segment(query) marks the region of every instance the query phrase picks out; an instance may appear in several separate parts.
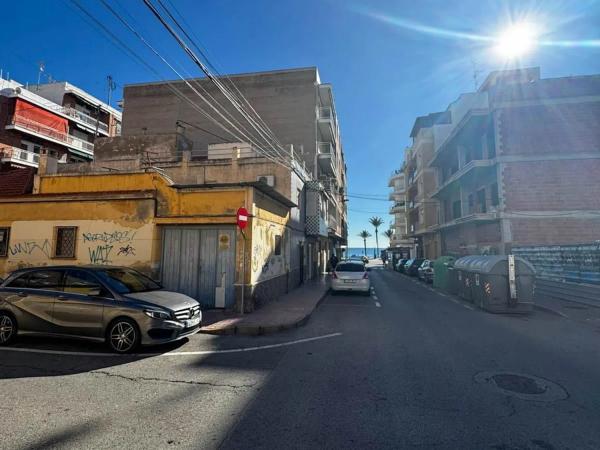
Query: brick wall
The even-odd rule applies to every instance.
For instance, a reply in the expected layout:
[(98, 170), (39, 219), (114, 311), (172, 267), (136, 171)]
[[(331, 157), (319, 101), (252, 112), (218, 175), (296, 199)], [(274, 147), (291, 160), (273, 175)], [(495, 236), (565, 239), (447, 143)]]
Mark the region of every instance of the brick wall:
[(548, 155), (554, 153), (586, 153), (599, 151), (600, 133), (600, 102), (589, 103), (540, 105), (506, 108), (501, 110), (500, 123), (501, 155)]
[(443, 244), (442, 254), (448, 255), (456, 255), (479, 254), (488, 249), (492, 253), (499, 253), (501, 250), (501, 231), (499, 222), (490, 222), (492, 223), (466, 224), (441, 231)]
[(524, 210), (552, 211), (573, 210), (600, 210), (600, 152), (598, 159), (566, 160), (523, 162), (510, 163), (505, 166), (503, 173), (504, 193), (506, 212)]
[(513, 246), (518, 245), (539, 245), (562, 244), (575, 244), (583, 242), (594, 242), (600, 240), (600, 216), (598, 219), (582, 218), (575, 218), (563, 217), (565, 218), (541, 219), (512, 219), (511, 224), (512, 242)]

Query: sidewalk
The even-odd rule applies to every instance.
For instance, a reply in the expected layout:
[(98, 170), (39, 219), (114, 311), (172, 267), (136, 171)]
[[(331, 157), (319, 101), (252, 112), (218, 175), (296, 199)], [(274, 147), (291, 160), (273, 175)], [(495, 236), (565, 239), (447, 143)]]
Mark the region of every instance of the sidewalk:
[(329, 290), (329, 277), (323, 276), (320, 280), (308, 282), (296, 289), (282, 296), (279, 300), (270, 303), (251, 313), (242, 315), (235, 313), (230, 313), (220, 310), (211, 310), (203, 312), (203, 320), (204, 326), (200, 329), (200, 333), (213, 334), (232, 334), (255, 335), (267, 334), (303, 325), (308, 320), (310, 316)]

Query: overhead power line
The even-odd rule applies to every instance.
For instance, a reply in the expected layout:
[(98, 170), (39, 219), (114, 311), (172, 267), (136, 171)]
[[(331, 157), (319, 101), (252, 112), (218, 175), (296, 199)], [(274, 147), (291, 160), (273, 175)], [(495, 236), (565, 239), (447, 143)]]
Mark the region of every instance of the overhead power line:
[[(101, 0), (102, 4), (124, 25), (139, 39), (166, 65), (198, 96), (226, 122), (237, 132), (231, 131), (228, 127), (215, 118), (173, 85), (173, 83), (167, 81), (171, 89), (175, 92), (177, 96), (187, 101), (195, 109), (212, 122), (224, 130), (238, 141), (247, 141), (256, 147), (258, 152), (267, 158), (277, 163), (283, 162), (274, 158), (269, 154), (265, 154), (260, 152), (261, 145), (238, 128), (233, 124), (212, 104), (189, 83), (154, 47), (131, 25), (112, 8), (105, 0)], [(141, 61), (148, 67), (160, 78), (164, 80), (157, 71), (144, 61)], [(77, 6), (82, 9), (81, 5)]]
[[(153, 4), (148, 0), (142, 0), (164, 27), (178, 43), (184, 51), (192, 60), (217, 87), (258, 133), (259, 135), (271, 149), (267, 151), (277, 158), (281, 158), (284, 163), (291, 159), (291, 154), (286, 154), (287, 150), (273, 138), (272, 130), (263, 128), (257, 121), (248, 114), (235, 98), (211, 72), (208, 68), (165, 19)], [(178, 29), (184, 28), (174, 20)], [(166, 7), (161, 2), (161, 6), (166, 10)], [(174, 18), (171, 14), (172, 21)]]

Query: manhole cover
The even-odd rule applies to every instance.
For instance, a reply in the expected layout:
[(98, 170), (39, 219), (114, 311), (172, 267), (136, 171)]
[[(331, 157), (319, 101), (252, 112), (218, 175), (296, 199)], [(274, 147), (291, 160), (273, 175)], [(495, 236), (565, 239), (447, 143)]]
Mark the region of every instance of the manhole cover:
[(506, 372), (483, 372), (476, 374), (474, 378), (476, 382), (489, 386), (507, 395), (514, 396), (525, 400), (529, 400), (549, 402), (568, 398), (568, 394), (566, 390), (558, 384), (542, 378), (525, 374)]

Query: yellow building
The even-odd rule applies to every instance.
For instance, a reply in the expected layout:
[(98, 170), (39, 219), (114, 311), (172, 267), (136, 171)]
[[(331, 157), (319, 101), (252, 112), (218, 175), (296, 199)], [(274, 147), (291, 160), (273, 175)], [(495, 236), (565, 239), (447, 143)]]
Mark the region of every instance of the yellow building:
[[(166, 288), (179, 291), (198, 299), (206, 307), (232, 307), (241, 297), (241, 284), (245, 286), (247, 310), (268, 296), (277, 296), (290, 289), (290, 253), (294, 245), (289, 226), (290, 208), (296, 205), (283, 195), (261, 183), (176, 185), (158, 170), (121, 172), (45, 174), (36, 177), (33, 194), (0, 198), (0, 277), (20, 267), (68, 264), (107, 264), (133, 267), (161, 280)], [(246, 207), (250, 214), (245, 240), (236, 226), (236, 212), (239, 207)]]

